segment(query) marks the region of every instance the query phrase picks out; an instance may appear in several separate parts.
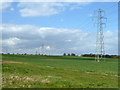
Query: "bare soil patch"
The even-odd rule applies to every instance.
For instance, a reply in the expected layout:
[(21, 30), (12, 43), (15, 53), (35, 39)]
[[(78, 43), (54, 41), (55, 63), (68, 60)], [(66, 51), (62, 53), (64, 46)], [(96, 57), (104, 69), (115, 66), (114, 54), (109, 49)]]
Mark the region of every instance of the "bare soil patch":
[(23, 62), (19, 62), (11, 61), (0, 61), (0, 63), (21, 63)]
[(43, 80), (40, 82), (44, 83), (48, 83), (51, 82), (47, 79)]

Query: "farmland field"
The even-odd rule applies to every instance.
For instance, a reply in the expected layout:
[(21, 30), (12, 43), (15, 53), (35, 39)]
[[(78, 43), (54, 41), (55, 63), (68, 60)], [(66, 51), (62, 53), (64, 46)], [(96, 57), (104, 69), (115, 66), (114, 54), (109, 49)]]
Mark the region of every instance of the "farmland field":
[(87, 57), (67, 56), (50, 56), (30, 55), (2, 55), (3, 64), (2, 65), (2, 87), (5, 88), (118, 88), (118, 59), (116, 58), (105, 58), (105, 61), (97, 62), (96, 63), (93, 57)]

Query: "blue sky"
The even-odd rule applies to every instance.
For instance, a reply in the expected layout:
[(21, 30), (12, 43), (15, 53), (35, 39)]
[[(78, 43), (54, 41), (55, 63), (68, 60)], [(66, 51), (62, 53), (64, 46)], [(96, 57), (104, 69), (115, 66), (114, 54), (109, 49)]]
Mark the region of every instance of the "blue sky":
[[(80, 8), (75, 7), (77, 8), (73, 10), (69, 9), (72, 7), (70, 6), (69, 6), (62, 12), (61, 13), (49, 16), (44, 16), (28, 17), (21, 17), (19, 10), (22, 9), (17, 6), (18, 4), (18, 2), (14, 2), (14, 4), (13, 2), (10, 8), (14, 8), (14, 11), (10, 11), (9, 7), (6, 11), (3, 11), (3, 16), (2, 18), (3, 22), (3, 23), (7, 23), (22, 24), (29, 24), (38, 26), (43, 27), (48, 27), (65, 28), (74, 28), (87, 29), (85, 25), (88, 23), (90, 24), (86, 25), (89, 27), (94, 26), (94, 21), (92, 21), (92, 17), (89, 16), (92, 14), (94, 14), (94, 11), (100, 8), (106, 11), (106, 17), (108, 18), (108, 22), (106, 23), (108, 23), (107, 28), (112, 28), (110, 29), (115, 30), (118, 28), (115, 26), (117, 23), (118, 17), (117, 2), (102, 2), (90, 3), (86, 5), (83, 5), (79, 6)], [(75, 4), (74, 2), (73, 7)]]
[[(87, 53), (94, 53), (94, 48), (95, 39), (91, 44), (92, 49), (90, 49), (86, 42), (88, 42), (92, 40), (92, 38), (95, 38), (96, 34), (96, 27), (94, 24), (96, 21), (96, 19), (93, 20), (94, 11), (99, 9), (100, 8), (106, 12), (107, 22), (106, 26), (107, 26), (104, 30), (106, 37), (106, 47), (111, 46), (106, 50), (108, 54), (117, 54), (117, 37), (118, 23), (118, 11), (117, 2), (93, 2), (81, 3), (83, 2), (77, 3), (46, 3), (25, 3), (13, 2), (8, 5), (8, 7), (2, 9), (2, 23), (5, 30), (3, 31), (3, 35), (7, 35), (8, 36), (3, 36), (3, 44), (8, 44), (8, 45), (4, 46), (3, 45), (3, 49), (4, 53), (6, 49), (10, 49), (10, 50), (12, 51), (6, 50), (12, 53), (14, 50), (11, 50), (12, 46), (13, 47), (16, 47), (16, 50), (26, 48), (29, 42), (31, 48), (28, 49), (30, 50), (25, 49), (28, 51), (22, 50), (25, 52), (35, 52), (35, 48), (40, 48), (42, 47), (38, 47), (43, 43), (45, 44), (46, 50), (46, 54), (48, 54), (48, 52), (52, 54), (61, 54), (64, 52), (69, 53), (73, 52), (78, 54)], [(34, 41), (35, 41), (36, 45), (35, 45), (31, 43), (30, 38), (34, 36), (34, 35), (30, 34), (35, 32), (31, 29), (34, 29), (35, 31), (39, 31), (38, 29), (42, 30), (44, 28), (44, 32), (42, 31), (42, 34), (38, 35), (40, 39), (38, 41), (33, 40)], [(29, 28), (28, 35), (32, 35), (31, 37), (26, 37), (20, 35), (27, 33), (27, 32), (24, 31)], [(90, 38), (90, 40), (83, 41), (79, 41), (82, 35), (84, 36), (81, 38)], [(13, 27), (17, 30), (17, 28), (21, 28), (20, 31), (21, 29), (21, 34), (19, 33), (18, 31), (14, 32)], [(62, 35), (67, 37), (67, 39), (63, 41), (57, 42), (61, 39), (62, 41)], [(13, 39), (12, 45), (11, 43), (10, 47), (8, 43), (10, 39), (11, 42)], [(80, 52), (81, 46), (82, 45), (83, 48), (87, 48), (89, 49), (81, 50)], [(27, 45), (21, 45), (23, 40), (26, 44)], [(84, 33), (81, 35), (82, 34), (77, 35), (79, 31), (80, 32)], [(110, 37), (116, 38), (114, 39), (116, 40), (111, 40)], [(7, 31), (10, 27), (12, 31)], [(57, 51), (58, 52), (54, 53), (53, 53), (56, 49)], [(36, 43), (39, 41), (43, 41), (40, 43)], [(64, 41), (68, 41), (69, 43), (65, 43)], [(52, 36), (48, 35), (50, 34), (54, 34)], [(65, 33), (68, 31), (70, 34)], [(71, 39), (74, 39), (77, 38), (75, 41)], [(35, 37), (39, 33), (35, 33), (36, 34)], [(66, 49), (64, 49), (68, 46), (70, 46)], [(47, 31), (50, 29), (52, 31)], [(32, 49), (32, 44), (34, 47)], [(57, 31), (55, 34), (55, 30)], [(49, 40), (51, 37), (51, 41)], [(28, 41), (25, 42), (26, 39)], [(31, 49), (34, 51), (30, 51)], [(110, 34), (110, 36), (107, 35)], [(75, 36), (71, 36), (73, 35), (75, 35)], [(70, 44), (71, 41), (72, 44)], [(47, 50), (48, 47), (49, 50)], [(52, 45), (51, 43), (52, 40)], [(107, 42), (110, 41), (112, 42)], [(112, 51), (115, 50), (116, 50), (116, 51)]]

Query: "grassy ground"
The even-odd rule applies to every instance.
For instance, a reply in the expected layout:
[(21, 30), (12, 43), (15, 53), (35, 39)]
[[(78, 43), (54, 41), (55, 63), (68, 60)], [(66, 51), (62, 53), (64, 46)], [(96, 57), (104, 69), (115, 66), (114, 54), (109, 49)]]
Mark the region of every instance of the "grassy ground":
[(99, 62), (95, 62), (94, 58), (89, 57), (85, 57), (61, 56), (46, 56), (28, 55), (3, 55), (2, 58), (3, 61), (9, 61), (2, 64), (3, 66), (2, 71), (3, 69), (3, 88), (27, 88), (117, 88), (118, 86), (118, 60), (109, 58), (110, 59), (105, 59), (105, 61)]

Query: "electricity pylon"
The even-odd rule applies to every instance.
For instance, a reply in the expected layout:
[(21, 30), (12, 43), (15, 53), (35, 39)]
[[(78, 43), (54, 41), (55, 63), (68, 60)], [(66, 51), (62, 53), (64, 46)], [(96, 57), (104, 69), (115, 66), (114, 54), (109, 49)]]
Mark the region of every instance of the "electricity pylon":
[(105, 11), (104, 11), (100, 9), (99, 8), (96, 12), (95, 10), (95, 15), (97, 12), (97, 16), (94, 17), (97, 18), (97, 24), (96, 22), (97, 26), (97, 30), (96, 43), (96, 49), (95, 60), (99, 62), (100, 61), (101, 61), (105, 53), (104, 46), (104, 38), (103, 29), (103, 25), (107, 26), (106, 25), (106, 23), (103, 23), (103, 20), (106, 19), (107, 21), (107, 18), (103, 16), (105, 16)]
[(42, 55), (44, 55), (44, 44), (42, 44), (41, 47)]
[(36, 50), (36, 54), (37, 56), (37, 52)]

